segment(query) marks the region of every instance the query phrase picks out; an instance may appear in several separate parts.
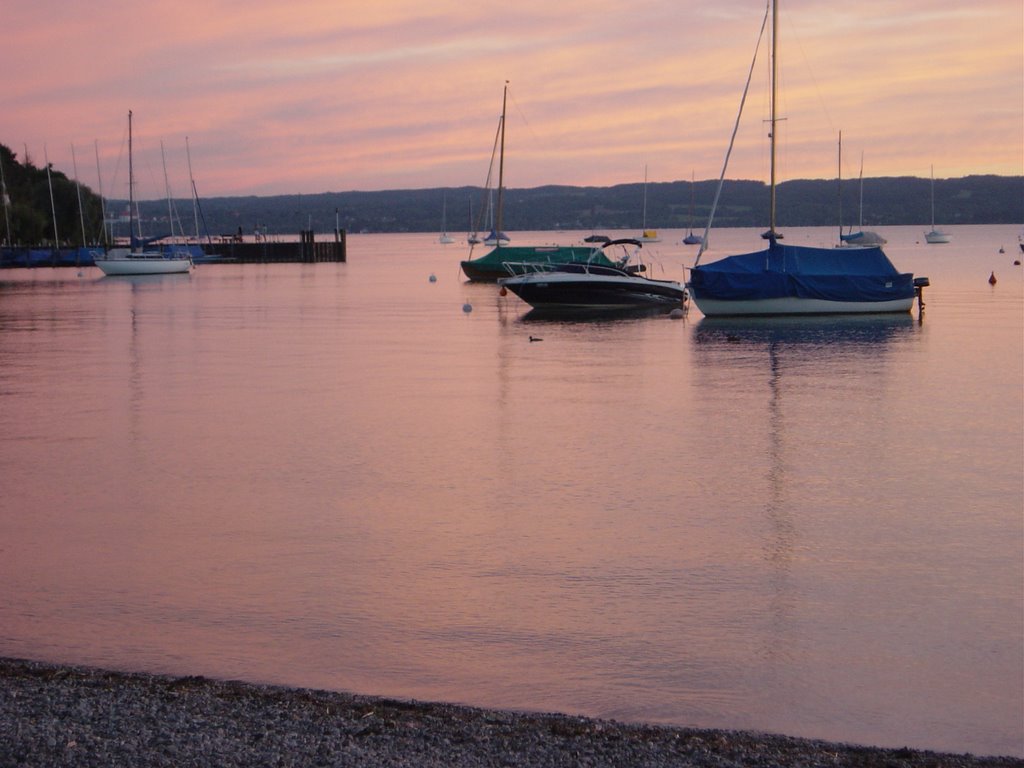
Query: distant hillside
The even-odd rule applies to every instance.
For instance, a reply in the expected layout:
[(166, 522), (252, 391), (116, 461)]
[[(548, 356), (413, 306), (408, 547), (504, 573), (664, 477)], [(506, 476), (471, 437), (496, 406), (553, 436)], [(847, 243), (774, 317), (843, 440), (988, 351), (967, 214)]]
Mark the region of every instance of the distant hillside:
[[(215, 234), (234, 233), (240, 226), (246, 235), (264, 226), (269, 234), (292, 233), (311, 226), (316, 231), (333, 231), (336, 221), (349, 232), (435, 232), (441, 229), (442, 208), (446, 206), (448, 231), (455, 233), (470, 231), (470, 208), (477, 217), (487, 202), (480, 187), (443, 188), (283, 196), (214, 198), (200, 200), (208, 231)], [(551, 186), (505, 190), (504, 228), (511, 231), (574, 229), (590, 230), (641, 229), (643, 214), (643, 184), (627, 184), (608, 187)], [(940, 225), (1024, 223), (1024, 177), (973, 176), (935, 181), (935, 217)], [(909, 177), (864, 179), (864, 224), (875, 226), (929, 223), (931, 217), (929, 179)], [(839, 223), (839, 190), (837, 180), (799, 180), (782, 183), (777, 190), (779, 226), (825, 226)], [(715, 226), (767, 226), (768, 192), (765, 182), (726, 180), (715, 218)], [(690, 224), (691, 182), (649, 183), (647, 190), (647, 225), (654, 228), (687, 228)], [(694, 186), (693, 227), (703, 229), (714, 195), (717, 181), (699, 181)], [(843, 223), (856, 223), (858, 215), (859, 181), (850, 179), (842, 184)], [(155, 216), (166, 215), (166, 201), (143, 204), (143, 211)], [(191, 203), (180, 203), (179, 210), (187, 210)]]
[[(199, 198), (200, 234), (213, 236), (260, 231), (269, 235), (293, 234), (305, 229), (328, 233), (337, 225), (350, 232), (437, 232), (441, 229), (442, 208), (447, 207), (447, 229), (454, 234), (471, 230), (470, 209), (477, 218), (485, 210), (487, 197), (479, 186), (371, 192), (346, 192), (299, 195)], [(69, 244), (81, 243), (83, 224), (87, 241), (99, 242), (102, 231), (101, 199), (85, 185), (80, 186), (56, 169), (19, 163), (11, 150), (0, 143), (0, 160), (6, 185), (4, 216), (0, 223), (0, 241), (33, 246), (54, 240), (54, 210), (58, 240)], [(644, 184), (636, 183), (604, 187), (551, 186), (505, 190), (505, 230), (641, 230), (643, 214)], [(935, 181), (935, 218), (938, 225), (1024, 223), (1024, 176), (975, 176)], [(863, 180), (864, 225), (876, 226), (929, 223), (931, 217), (929, 179), (902, 177)], [(646, 224), (654, 229), (704, 228), (718, 181), (648, 183)], [(840, 204), (837, 180), (797, 180), (779, 184), (777, 224), (781, 227), (838, 225)], [(721, 227), (768, 226), (768, 190), (764, 182), (734, 180), (724, 182), (714, 225)], [(139, 203), (146, 236), (170, 232), (166, 199)], [(860, 184), (853, 178), (842, 183), (843, 224), (856, 223)], [(176, 200), (173, 207), (183, 221), (174, 223), (173, 234), (196, 233), (192, 200)], [(106, 211), (121, 213), (127, 208), (124, 200), (107, 200)], [(124, 223), (114, 233), (127, 235)]]

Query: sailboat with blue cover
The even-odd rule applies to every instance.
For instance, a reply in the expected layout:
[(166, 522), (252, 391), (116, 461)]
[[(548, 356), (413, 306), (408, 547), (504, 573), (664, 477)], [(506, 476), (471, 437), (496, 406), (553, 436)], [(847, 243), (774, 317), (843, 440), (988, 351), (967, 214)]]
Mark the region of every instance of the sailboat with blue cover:
[[(899, 272), (879, 246), (843, 249), (784, 245), (776, 226), (776, 137), (778, 132), (777, 103), (777, 58), (778, 0), (771, 4), (772, 24), (771, 100), (770, 111), (770, 200), (769, 229), (762, 235), (768, 242), (767, 248), (749, 253), (728, 256), (708, 264), (699, 264), (707, 245), (701, 246), (687, 285), (695, 305), (706, 316), (755, 316), (905, 312), (910, 310), (921, 287), (927, 284), (927, 277), (916, 280), (912, 274)], [(714, 205), (704, 238), (705, 244), (714, 214)], [(740, 112), (751, 82), (748, 76)], [(767, 10), (761, 32), (769, 19)]]

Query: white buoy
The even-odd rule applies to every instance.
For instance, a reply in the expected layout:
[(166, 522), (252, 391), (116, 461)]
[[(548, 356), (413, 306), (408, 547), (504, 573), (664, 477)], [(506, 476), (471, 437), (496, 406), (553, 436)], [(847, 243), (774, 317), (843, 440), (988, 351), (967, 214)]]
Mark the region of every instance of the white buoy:
[(471, 304), (467, 302), (463, 305), (462, 309), (464, 313), (468, 313), (472, 312), (472, 308), (473, 309)]

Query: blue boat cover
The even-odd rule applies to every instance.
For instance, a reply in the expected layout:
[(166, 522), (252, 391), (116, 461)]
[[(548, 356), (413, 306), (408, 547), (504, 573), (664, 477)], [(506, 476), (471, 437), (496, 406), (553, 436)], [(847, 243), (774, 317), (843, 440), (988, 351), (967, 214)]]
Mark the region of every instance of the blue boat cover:
[(784, 245), (775, 241), (767, 249), (752, 253), (730, 256), (715, 262), (695, 267), (691, 271), (690, 284), (698, 297), (738, 301), (790, 297), (849, 302), (887, 301), (914, 296), (913, 275), (898, 272), (881, 248), (834, 249)]

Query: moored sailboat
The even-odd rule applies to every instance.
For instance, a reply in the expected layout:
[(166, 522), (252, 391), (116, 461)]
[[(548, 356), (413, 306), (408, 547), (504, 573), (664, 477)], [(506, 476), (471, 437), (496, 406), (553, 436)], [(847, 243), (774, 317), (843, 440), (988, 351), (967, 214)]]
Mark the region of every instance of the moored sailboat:
[(930, 188), (931, 206), (931, 227), (929, 231), (925, 233), (926, 242), (930, 244), (946, 244), (951, 242), (951, 235), (941, 230), (937, 229), (935, 225), (934, 184), (934, 168), (932, 165), (931, 172)]
[(642, 209), (642, 228), (640, 241), (644, 243), (656, 243), (661, 241), (656, 229), (649, 229), (646, 222), (647, 208), (647, 187), (648, 183), (647, 172), (647, 167), (645, 164), (644, 171), (643, 204)]
[(444, 244), (450, 244), (455, 242), (455, 239), (448, 233), (446, 223), (446, 195), (443, 196), (442, 215), (442, 223), (441, 232), (439, 238), (439, 243)]
[(858, 230), (854, 232), (851, 224), (850, 231), (844, 234), (842, 230), (842, 135), (840, 131), (839, 138), (839, 206), (840, 216), (839, 247), (881, 246), (887, 243), (885, 238), (873, 231), (863, 229), (863, 154), (862, 152), (859, 181), (859, 207)]
[(503, 95), (502, 111), (497, 139), (500, 143), (497, 203), (495, 207), (495, 224), (491, 233), (485, 240), (485, 244), (494, 246), (492, 250), (476, 259), (472, 259), (472, 245), (469, 258), (460, 262), (461, 269), (469, 280), (492, 282), (509, 275), (508, 265), (583, 263), (602, 264), (606, 266), (614, 265), (604, 254), (601, 245), (573, 246), (549, 245), (526, 245), (508, 246), (508, 236), (503, 233), (504, 163), (505, 129), (508, 85), (506, 80)]
[(701, 244), (704, 240), (701, 236), (694, 234), (693, 229), (694, 202), (695, 200), (695, 176), (692, 171), (691, 175), (690, 196), (689, 219), (688, 234), (683, 238), (682, 243), (686, 245), (692, 245)]
[(156, 250), (146, 250), (145, 246), (152, 242), (138, 237), (135, 230), (134, 183), (132, 152), (132, 111), (128, 115), (129, 191), (129, 248), (113, 248), (104, 252), (95, 252), (93, 256), (95, 264), (107, 276), (188, 273), (193, 266), (190, 252), (174, 250), (167, 252)]
[[(879, 247), (839, 249), (783, 245), (776, 224), (776, 138), (778, 133), (777, 102), (777, 65), (778, 1), (774, 0), (771, 7), (772, 25), (771, 97), (769, 126), (770, 150), (770, 188), (769, 229), (762, 236), (769, 241), (767, 248), (751, 253), (732, 255), (705, 265), (699, 264), (707, 243), (702, 245), (691, 270), (688, 286), (697, 308), (706, 316), (875, 313), (906, 312), (912, 307), (919, 285), (927, 284), (925, 277), (916, 282), (912, 274), (899, 272)], [(748, 76), (744, 99), (749, 88)], [(714, 214), (713, 205), (708, 230)], [(767, 11), (762, 31), (768, 20)], [(726, 164), (732, 147), (730, 143)]]

